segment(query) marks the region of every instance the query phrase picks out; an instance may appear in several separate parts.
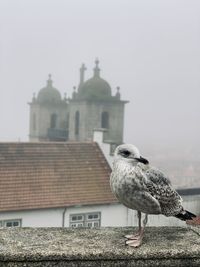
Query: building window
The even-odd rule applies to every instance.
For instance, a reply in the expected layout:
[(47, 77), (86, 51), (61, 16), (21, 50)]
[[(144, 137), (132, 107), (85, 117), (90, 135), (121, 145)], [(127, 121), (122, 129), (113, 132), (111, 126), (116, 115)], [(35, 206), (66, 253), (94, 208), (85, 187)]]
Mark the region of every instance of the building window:
[(36, 128), (36, 114), (34, 112), (33, 117), (33, 129), (35, 132)]
[(107, 112), (102, 112), (101, 117), (101, 128), (105, 128), (108, 129), (109, 127), (109, 113)]
[(71, 214), (70, 217), (70, 227), (75, 228), (86, 227), (90, 228), (95, 227), (100, 227), (101, 223), (101, 216), (100, 212), (95, 212), (93, 213), (74, 214)]
[(70, 115), (68, 111), (66, 119), (66, 129), (69, 129), (69, 121)]
[(51, 115), (50, 122), (50, 128), (54, 129), (55, 127), (56, 129), (57, 121), (57, 113), (56, 115), (55, 113)]
[(20, 219), (13, 219), (11, 220), (6, 220), (0, 221), (0, 226), (3, 227), (21, 227), (22, 225), (22, 220)]
[(79, 111), (76, 111), (75, 116), (75, 135), (78, 135), (79, 133), (79, 128), (80, 116)]

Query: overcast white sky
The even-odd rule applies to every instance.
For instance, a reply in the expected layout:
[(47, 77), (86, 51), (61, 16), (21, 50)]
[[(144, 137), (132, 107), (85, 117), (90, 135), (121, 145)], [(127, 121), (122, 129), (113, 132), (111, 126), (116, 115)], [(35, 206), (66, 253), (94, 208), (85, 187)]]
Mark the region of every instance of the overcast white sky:
[(0, 141), (7, 141), (28, 140), (29, 118), (29, 108), (28, 103), (31, 99), (34, 92), (38, 93), (39, 89), (45, 86), (48, 74), (51, 72), (54, 85), (64, 96), (64, 92), (71, 96), (72, 87), (79, 83), (79, 70), (81, 63), (85, 63), (87, 67), (86, 78), (91, 78), (96, 56), (100, 59), (101, 76), (109, 82), (114, 95), (116, 86), (120, 85), (122, 98), (131, 102), (126, 106), (125, 121), (125, 132), (124, 141), (141, 146), (147, 144), (153, 147), (159, 144), (176, 144), (184, 148), (193, 146), (197, 143), (200, 151), (200, 132), (200, 1), (195, 0), (83, 0), (0, 0)]

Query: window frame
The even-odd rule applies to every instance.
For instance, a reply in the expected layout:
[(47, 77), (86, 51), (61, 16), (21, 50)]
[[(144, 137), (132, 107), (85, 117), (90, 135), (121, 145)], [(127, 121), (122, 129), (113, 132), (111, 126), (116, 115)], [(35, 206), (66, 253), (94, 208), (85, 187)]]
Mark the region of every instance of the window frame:
[(56, 129), (57, 128), (57, 124), (58, 116), (56, 113), (52, 113), (50, 117), (50, 129)]
[(33, 131), (36, 131), (37, 129), (36, 124), (37, 126), (36, 121), (36, 113), (33, 113), (33, 117), (31, 118), (33, 118), (33, 122), (32, 127)]
[[(101, 213), (100, 211), (96, 211), (94, 212), (76, 213), (70, 214), (69, 217), (69, 227), (73, 228), (77, 228), (84, 227), (89, 228), (100, 227), (101, 225)], [(72, 220), (73, 216), (79, 217), (77, 216), (82, 216), (82, 220)], [(92, 215), (94, 216), (97, 215), (97, 218), (93, 218), (89, 219), (89, 216)], [(79, 224), (82, 224), (80, 227)], [(91, 224), (89, 227), (88, 224)], [(94, 225), (97, 224), (99, 225)]]
[[(4, 219), (6, 220), (1, 220), (0, 223), (0, 227), (12, 228), (17, 227), (22, 227), (22, 219)], [(13, 224), (10, 226), (6, 225), (9, 223)], [(16, 222), (19, 224), (14, 226), (14, 223), (16, 223)]]
[(101, 114), (101, 128), (108, 129), (109, 129), (109, 112), (105, 111), (104, 110)]
[(78, 136), (80, 131), (80, 113), (78, 109), (75, 113), (75, 122), (74, 120), (75, 124), (74, 127), (75, 125), (74, 131), (76, 136)]

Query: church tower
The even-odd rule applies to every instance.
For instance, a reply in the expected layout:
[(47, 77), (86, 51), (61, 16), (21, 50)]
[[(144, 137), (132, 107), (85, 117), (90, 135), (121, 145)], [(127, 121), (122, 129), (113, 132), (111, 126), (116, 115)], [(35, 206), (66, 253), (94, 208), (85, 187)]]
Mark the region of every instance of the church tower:
[(68, 105), (66, 99), (62, 99), (59, 91), (51, 85), (53, 82), (50, 74), (49, 76), (46, 87), (42, 88), (39, 92), (37, 97), (33, 96), (32, 102), (28, 104), (30, 104), (30, 114), (29, 137), (29, 141), (66, 141), (68, 138)]
[(69, 100), (70, 111), (69, 120), (69, 140), (82, 141), (92, 140), (93, 134), (93, 130), (96, 128), (102, 128), (106, 130), (106, 141), (112, 142), (120, 145), (123, 141), (124, 115), (124, 106), (129, 101), (122, 101), (120, 98), (120, 89), (118, 86), (116, 95), (112, 96), (111, 88), (107, 81), (101, 78), (100, 73), (99, 62), (96, 58), (94, 70), (93, 77), (86, 81), (84, 81), (84, 73), (86, 69), (83, 63), (80, 72), (80, 82), (77, 93), (74, 91), (72, 99)]
[(66, 99), (66, 95), (63, 100), (59, 91), (52, 86), (53, 82), (50, 74), (47, 81), (47, 85), (39, 91), (37, 97), (34, 95), (30, 105), (30, 118), (29, 141), (88, 141), (93, 139), (93, 133), (94, 129), (103, 129), (105, 141), (115, 144), (121, 144), (123, 141), (124, 115), (124, 107), (127, 102), (120, 99), (120, 88), (118, 87), (115, 95), (112, 95), (112, 91), (108, 82), (101, 78), (99, 65), (99, 61), (97, 58), (93, 72), (93, 77), (85, 81), (84, 76), (86, 69), (85, 65), (83, 63), (80, 69), (80, 79), (78, 89), (77, 91), (75, 86), (71, 98)]

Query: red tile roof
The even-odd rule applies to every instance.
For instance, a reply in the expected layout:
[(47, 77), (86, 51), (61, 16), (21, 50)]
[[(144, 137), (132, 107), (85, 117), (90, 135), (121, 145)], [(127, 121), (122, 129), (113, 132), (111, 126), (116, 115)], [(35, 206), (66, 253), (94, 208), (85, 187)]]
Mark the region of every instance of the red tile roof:
[(33, 143), (0, 143), (0, 211), (33, 209), (44, 208), (63, 207), (77, 205), (116, 203), (116, 200), (110, 191), (109, 178), (111, 170), (105, 158), (98, 145), (92, 142), (67, 142)]

